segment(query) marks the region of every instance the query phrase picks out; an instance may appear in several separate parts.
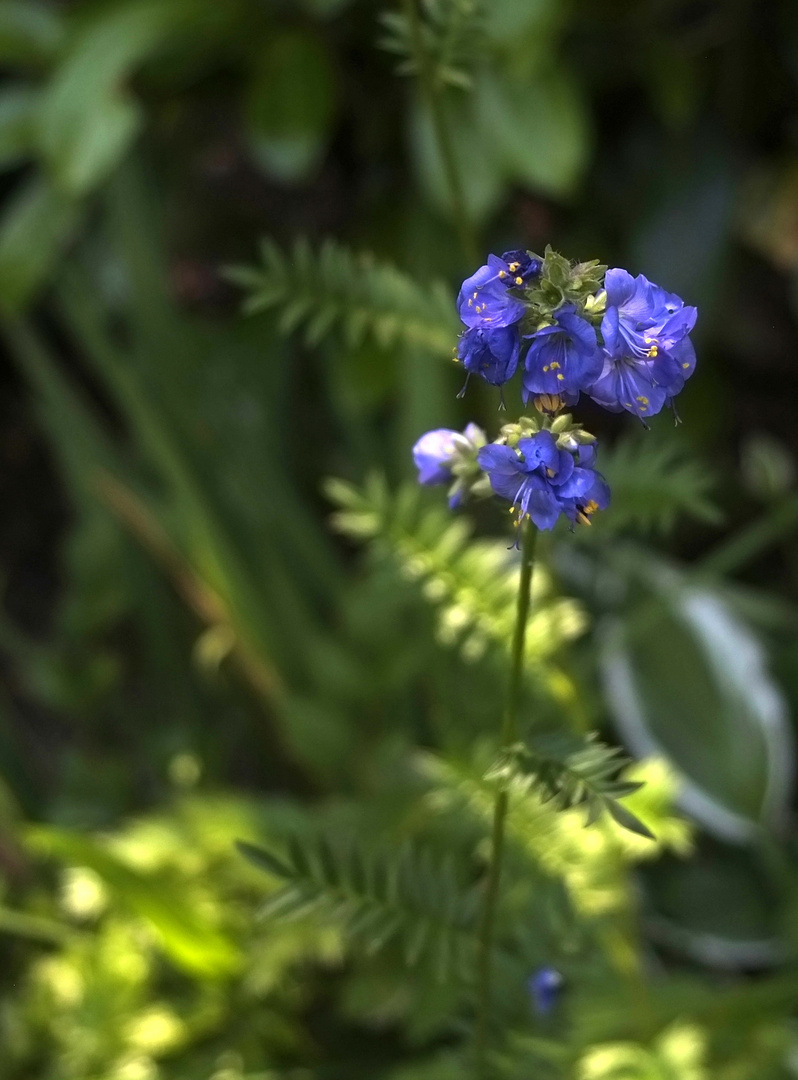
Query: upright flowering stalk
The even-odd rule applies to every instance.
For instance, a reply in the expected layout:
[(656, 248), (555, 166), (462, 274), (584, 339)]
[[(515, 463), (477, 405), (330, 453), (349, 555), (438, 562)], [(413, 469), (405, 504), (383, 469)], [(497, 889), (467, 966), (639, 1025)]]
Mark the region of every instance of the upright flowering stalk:
[[(696, 309), (647, 279), (591, 261), (573, 264), (548, 247), (542, 257), (520, 249), (493, 256), (463, 283), (456, 303), (464, 327), (456, 352), (468, 379), (474, 374), (501, 391), (520, 368), (521, 400), (535, 405), (536, 413), (503, 426), (493, 443), (472, 423), (462, 433), (443, 428), (428, 432), (415, 443), (413, 454), (422, 485), (448, 485), (450, 507), (457, 508), (470, 499), (495, 495), (509, 504), (520, 554), (519, 586), (509, 677), (500, 735), (503, 750), (516, 742), (536, 537), (539, 531), (552, 530), (563, 517), (572, 529), (590, 525), (595, 515), (609, 506), (611, 490), (597, 468), (598, 442), (562, 409), (576, 404), (583, 393), (612, 412), (627, 410), (644, 421), (672, 403), (695, 368), (695, 352), (689, 336), (696, 322)], [(490, 1005), (491, 960), (508, 802), (507, 790), (499, 790), (495, 799), (490, 857), (485, 882), (479, 946), (479, 1001), (475, 1027), (477, 1077), (484, 1075)], [(562, 979), (553, 969), (542, 968), (529, 983), (537, 1012), (543, 1016), (552, 1008)]]

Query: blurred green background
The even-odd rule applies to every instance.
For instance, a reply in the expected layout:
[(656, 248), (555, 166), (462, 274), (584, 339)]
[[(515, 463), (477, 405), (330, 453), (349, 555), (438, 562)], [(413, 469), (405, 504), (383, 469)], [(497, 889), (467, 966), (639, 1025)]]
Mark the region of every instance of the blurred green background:
[[(467, 1002), (452, 979), (358, 947), (332, 912), (257, 919), (271, 882), (233, 850), (236, 838), (267, 843), (330, 829), (341, 843), (429, 843), (432, 853), (482, 851), (487, 809), (468, 767), (495, 729), (512, 608), (512, 560), (499, 510), (479, 506), (474, 551), (434, 497), (415, 492), (410, 446), (425, 429), (475, 420), (496, 434), (496, 396), (482, 385), (457, 402), (455, 292), (468, 272), (427, 97), (420, 91), (404, 7), (358, 0), (0, 0), (0, 338), (0, 586), (0, 1079), (5, 1080), (447, 1080), (457, 1074)], [(587, 535), (556, 534), (544, 544), (531, 637), (527, 716), (618, 742), (644, 763), (636, 809), (658, 836), (656, 845), (538, 807), (516, 823), (510, 914), (524, 934), (520, 970), (501, 971), (505, 1076), (597, 1080), (774, 1080), (798, 1076), (798, 865), (793, 826), (794, 710), (798, 700), (798, 364), (798, 5), (788, 0), (490, 0), (430, 0), (421, 6), (430, 80), (450, 136), (480, 256), (516, 247), (555, 249), (639, 271), (698, 306), (698, 371), (679, 400), (683, 426), (659, 415), (649, 434), (586, 403), (577, 414), (600, 438), (615, 505)], [(543, 963), (564, 971), (567, 985), (555, 1017), (536, 1017), (526, 997), (524, 975)]]

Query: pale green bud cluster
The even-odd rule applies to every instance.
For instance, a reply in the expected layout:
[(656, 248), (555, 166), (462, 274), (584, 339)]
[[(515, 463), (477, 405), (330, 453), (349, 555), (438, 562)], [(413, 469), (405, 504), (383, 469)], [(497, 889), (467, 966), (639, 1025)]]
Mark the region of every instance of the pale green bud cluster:
[(559, 449), (575, 452), (580, 445), (589, 445), (596, 441), (596, 437), (583, 429), (581, 424), (575, 422), (570, 414), (561, 413), (555, 416), (543, 412), (539, 418), (523, 416), (517, 421), (503, 425), (495, 442), (515, 448), (521, 439), (528, 438), (543, 430), (548, 430), (554, 435)]
[(485, 432), (475, 424), (470, 423), (463, 433), (454, 433), (452, 437), (454, 452), (449, 462), (449, 466), (453, 480), (448, 492), (450, 505), (454, 506), (462, 504), (471, 498), (485, 498), (493, 495), (489, 479), (477, 463), (477, 454), (480, 448), (486, 445), (488, 441)]

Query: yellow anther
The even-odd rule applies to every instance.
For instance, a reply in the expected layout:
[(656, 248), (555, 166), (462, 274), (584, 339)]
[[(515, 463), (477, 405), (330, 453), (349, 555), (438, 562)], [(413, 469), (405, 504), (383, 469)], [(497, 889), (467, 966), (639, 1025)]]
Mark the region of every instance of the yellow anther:
[(591, 517), (599, 508), (598, 504), (595, 501), (591, 500), (577, 513), (577, 520), (580, 524), (587, 525), (592, 525)]
[(542, 370), (543, 370), (544, 373), (546, 373), (550, 370), (549, 365), (544, 365)]
[(555, 472), (551, 468), (547, 468), (546, 471), (547, 476), (551, 478), (555, 476)]
[(470, 308), (473, 304), (473, 300), (474, 299), (470, 298), (468, 300), (468, 305)]
[(689, 362), (686, 362), (682, 364), (683, 369), (688, 369), (690, 366)]
[(558, 373), (557, 375), (557, 379), (561, 381), (564, 381), (565, 377), (562, 373)]
[(523, 279), (520, 275), (515, 278), (515, 284), (519, 286), (523, 284)]
[(520, 262), (515, 261), (509, 264), (509, 271), (514, 274), (518, 271), (520, 267)]
[(503, 278), (507, 276), (507, 275), (506, 271), (502, 270), (500, 270), (498, 276), (503, 279)]
[(558, 361), (553, 361), (550, 365), (551, 370), (558, 370), (562, 367), (561, 366)]
[(656, 344), (652, 344), (648, 350), (647, 355), (652, 358), (658, 356), (658, 347)]
[(649, 404), (649, 399), (644, 396), (638, 396), (636, 399), (641, 405), (646, 406)]
[(559, 412), (563, 406), (562, 398), (558, 395), (553, 395), (546, 394), (536, 396), (534, 403), (536, 408), (541, 412), (552, 414)]

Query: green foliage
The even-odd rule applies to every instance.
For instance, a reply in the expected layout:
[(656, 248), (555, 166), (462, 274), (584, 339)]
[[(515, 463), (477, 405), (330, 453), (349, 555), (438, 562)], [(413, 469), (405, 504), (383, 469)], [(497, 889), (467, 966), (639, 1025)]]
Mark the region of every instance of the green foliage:
[[(409, 444), (427, 425), (499, 424), (492, 392), (472, 381), (464, 407), (454, 403), (455, 288), (473, 267), (455, 247), (437, 126), (420, 86), (391, 79), (392, 58), (373, 54), (374, 8), (347, 0), (265, 4), (260, 0), (1, 0), (0, 166), (7, 174), (0, 226), (0, 330), (17, 369), (3, 381), (0, 433), (4, 501), (0, 564), (0, 1080), (458, 1080), (471, 1074), (475, 918), (499, 785), (508, 790), (507, 845), (495, 948), (495, 1080), (786, 1080), (795, 1056), (795, 864), (783, 841), (794, 755), (788, 719), (795, 706), (792, 436), (787, 406), (796, 380), (778, 356), (790, 334), (795, 245), (796, 162), (773, 141), (792, 82), (793, 6), (782, 3), (763, 22), (750, 4), (728, 5), (720, 29), (758, 93), (729, 95), (728, 58), (707, 5), (640, 3), (619, 34), (608, 0), (589, 6), (550, 0), (415, 0), (432, 80), (482, 254), (517, 246), (611, 255), (699, 305), (699, 370), (679, 402), (687, 423), (676, 438), (662, 416), (644, 439), (629, 438), (630, 418), (595, 417), (614, 506), (576, 536), (542, 545), (575, 598), (562, 595), (555, 573), (538, 567), (519, 722), (526, 742), (496, 761), (493, 732), (501, 709), (519, 566), (505, 527), (483, 540), (433, 492), (381, 482), (330, 485), (341, 535), (366, 544), (362, 559), (329, 534), (320, 475), (406, 474)], [(540, 304), (595, 290), (596, 267), (548, 258)], [(382, 43), (406, 74), (422, 74), (405, 4), (386, 4)], [(272, 236), (260, 267), (232, 271), (258, 318), (238, 320), (217, 267), (249, 260), (258, 235)], [(531, 1009), (526, 980), (543, 965), (564, 974), (564, 994), (547, 1018)], [(596, 737), (543, 738), (548, 726), (606, 733), (612, 720), (635, 751), (662, 755), (630, 766)], [(694, 569), (678, 560), (700, 557), (720, 503), (743, 528)], [(774, 610), (779, 632), (759, 641), (740, 612)], [(682, 865), (695, 828), (674, 811), (677, 804), (701, 824), (694, 862)], [(237, 836), (261, 843), (255, 868), (233, 848)], [(657, 550), (620, 541), (626, 533), (657, 534)], [(745, 449), (741, 479), (729, 430)]]
[[(490, 646), (509, 648), (512, 636), (519, 575), (518, 559), (501, 540), (472, 540), (472, 527), (466, 518), (455, 518), (440, 504), (429, 506), (418, 485), (406, 486), (393, 496), (383, 478), (371, 476), (362, 491), (339, 480), (327, 481), (326, 494), (339, 508), (332, 520), (335, 528), (361, 542), (369, 541), (396, 559), (408, 578), (419, 582), (428, 600), (438, 608), (439, 633), (443, 641), (458, 644), (467, 658), (476, 659)], [(575, 602), (554, 597), (543, 569), (537, 566), (533, 583), (533, 608), (527, 629), (526, 648), (529, 662), (536, 666), (551, 658), (563, 644), (583, 632), (585, 623), (581, 608)]]
[(468, 980), (472, 975), (479, 891), (472, 886), (466, 888), (453, 858), (436, 856), (433, 852), (408, 846), (388, 851), (368, 852), (352, 844), (342, 849), (339, 839), (322, 836), (309, 840), (291, 837), (282, 857), (250, 844), (239, 844), (240, 850), (253, 863), (286, 884), (271, 895), (260, 913), (264, 920), (302, 917), (312, 913), (315, 920), (341, 927), (348, 945), (362, 948), (371, 956), (398, 940), (405, 963), (411, 968), (422, 962), (443, 983), (457, 977)]
[(319, 39), (305, 32), (295, 30), (271, 37), (260, 58), (248, 90), (244, 108), (248, 134), (258, 160), (269, 174), (283, 182), (308, 180), (317, 169), (331, 133), (331, 126), (337, 110), (337, 82), (331, 54)]
[(334, 330), (342, 333), (349, 346), (355, 347), (370, 337), (382, 348), (402, 344), (420, 348), (432, 354), (451, 357), (457, 332), (451, 297), (443, 285), (423, 286), (395, 268), (379, 262), (369, 253), (355, 254), (333, 241), (326, 241), (317, 252), (305, 241), (298, 241), (288, 256), (273, 242), (267, 239), (261, 246), (263, 268), (229, 268), (227, 276), (250, 293), (243, 310), (251, 314), (273, 307), (281, 309), (279, 328), (288, 334), (304, 323), (307, 344), (316, 344)]
[(592, 314), (596, 307), (594, 298), (601, 288), (607, 268), (597, 260), (577, 263), (572, 263), (547, 245), (544, 255), (538, 257), (541, 263), (540, 273), (525, 291), (531, 307), (524, 319), (529, 321), (525, 328), (530, 333), (542, 326), (550, 325), (552, 319), (552, 313), (563, 304), (573, 305), (581, 312)]
[(31, 850), (86, 868), (98, 876), (107, 890), (151, 926), (164, 950), (176, 964), (192, 973), (202, 975), (224, 975), (236, 970), (241, 964), (235, 945), (208, 920), (198, 917), (198, 913), (187, 908), (178, 892), (173, 891), (168, 883), (140, 874), (98, 843), (69, 831), (41, 827), (29, 833), (27, 840)]
[(22, 308), (32, 297), (41, 280), (49, 274), (73, 235), (81, 219), (81, 209), (78, 203), (43, 177), (37, 177), (25, 183), (16, 191), (12, 204), (7, 207), (0, 238), (0, 308), (13, 313)]
[(612, 512), (596, 518), (597, 532), (623, 532), (631, 528), (643, 532), (666, 532), (672, 529), (679, 518), (686, 517), (713, 524), (721, 521), (721, 515), (710, 494), (716, 486), (714, 476), (704, 463), (686, 455), (675, 439), (643, 438), (626, 437), (602, 453), (600, 467), (612, 490)]
[(548, 740), (541, 737), (532, 745), (519, 743), (502, 752), (487, 774), (486, 779), (498, 781), (502, 787), (514, 792), (535, 790), (545, 802), (550, 800), (557, 809), (566, 810), (583, 804), (587, 810), (586, 824), (593, 824), (606, 812), (622, 827), (650, 839), (655, 838), (648, 828), (617, 800), (638, 791), (641, 784), (618, 778), (618, 774), (629, 762), (619, 749), (603, 745), (594, 734), (584, 740), (578, 741), (553, 734)]
[[(423, 0), (423, 16), (420, 20), (421, 36), (436, 85), (469, 90), (473, 85), (469, 70), (480, 53), (480, 36), (484, 31), (484, 14), (482, 0)], [(381, 47), (401, 58), (396, 70), (403, 75), (419, 75), (413, 30), (404, 12), (391, 10), (382, 13), (380, 19), (384, 32), (379, 41)]]

